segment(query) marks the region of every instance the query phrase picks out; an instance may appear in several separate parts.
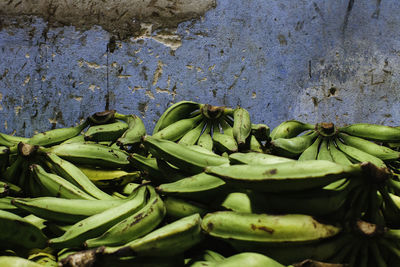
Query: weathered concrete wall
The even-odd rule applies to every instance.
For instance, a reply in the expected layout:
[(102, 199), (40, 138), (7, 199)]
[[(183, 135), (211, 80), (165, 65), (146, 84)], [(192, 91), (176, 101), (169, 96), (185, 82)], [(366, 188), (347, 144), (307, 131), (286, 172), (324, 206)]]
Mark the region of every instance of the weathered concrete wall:
[(232, 1), (218, 0), (214, 8), (206, 8), (201, 18), (184, 21), (175, 29), (150, 21), (139, 21), (141, 33), (125, 40), (97, 25), (88, 29), (72, 26), (57, 27), (47, 21), (45, 17), (1, 17), (3, 26), (0, 32), (0, 131), (29, 136), (35, 131), (72, 125), (94, 112), (110, 108), (126, 113), (141, 114), (149, 133), (160, 115), (171, 103), (186, 99), (217, 105), (241, 106), (249, 110), (254, 122), (266, 123), (272, 127), (285, 120), (293, 118), (309, 122), (331, 121), (337, 124), (365, 122), (393, 125), (400, 125), (400, 32), (400, 2), (396, 0), (359, 0), (320, 1), (260, 0)]

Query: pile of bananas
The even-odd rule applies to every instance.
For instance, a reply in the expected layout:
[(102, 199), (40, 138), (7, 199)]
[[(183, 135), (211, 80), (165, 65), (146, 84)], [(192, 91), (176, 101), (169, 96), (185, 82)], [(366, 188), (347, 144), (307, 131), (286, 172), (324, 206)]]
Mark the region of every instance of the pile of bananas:
[(268, 125), (251, 123), (249, 112), (242, 108), (219, 107), (188, 101), (181, 101), (171, 106), (162, 114), (151, 135), (147, 134), (142, 120), (138, 116), (120, 114), (115, 111), (106, 111), (93, 114), (78, 126), (51, 130), (36, 134), (29, 138), (0, 134), (0, 220), (1, 230), (0, 266), (202, 266), (268, 266), (277, 267), (324, 266), (328, 267), (351, 266), (400, 266), (400, 128), (369, 124), (356, 124), (337, 128), (331, 123), (310, 124), (293, 120), (284, 122), (270, 132)]

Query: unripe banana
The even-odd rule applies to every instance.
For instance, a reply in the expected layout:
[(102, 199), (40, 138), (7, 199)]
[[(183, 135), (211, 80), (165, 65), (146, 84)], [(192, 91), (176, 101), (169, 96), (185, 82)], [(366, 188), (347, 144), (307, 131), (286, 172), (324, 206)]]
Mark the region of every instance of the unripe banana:
[(257, 152), (262, 153), (263, 153), (263, 147), (262, 145), (252, 133), (248, 138), (246, 142), (250, 143), (249, 144), (249, 151)]
[(157, 122), (154, 128), (153, 133), (154, 134), (175, 122), (185, 118), (188, 118), (192, 112), (196, 111), (196, 110), (200, 109), (201, 104), (191, 101), (181, 101), (179, 102), (174, 104), (167, 109), (161, 116)]
[(116, 141), (128, 128), (128, 124), (122, 121), (114, 121), (116, 122), (108, 123), (109, 124), (96, 125), (90, 126), (84, 134), (84, 137), (86, 141), (94, 141), (98, 142), (107, 141)]
[(114, 246), (121, 245), (143, 236), (152, 231), (159, 225), (164, 218), (166, 210), (162, 200), (152, 188), (149, 188), (150, 194), (147, 204), (141, 209), (113, 226), (104, 233), (98, 237), (90, 239), (85, 242), (85, 246), (89, 248), (101, 246)]
[(317, 157), (318, 160), (321, 160), (334, 161), (332, 157), (328, 146), (329, 142), (330, 141), (326, 138), (323, 138), (323, 139), (320, 145)]
[(82, 133), (82, 135), (78, 135), (68, 139), (60, 143), (61, 144), (76, 143), (84, 143), (85, 141), (85, 137)]
[(349, 177), (361, 174), (362, 168), (361, 164), (356, 164), (349, 166), (340, 165), (329, 161), (315, 160), (311, 161), (295, 161), (278, 163), (273, 165), (256, 165), (252, 166), (246, 165), (216, 166), (207, 167), (205, 172), (219, 177), (226, 181), (229, 184), (246, 188), (253, 189), (258, 191), (271, 192), (299, 191), (307, 189), (322, 187), (333, 182), (345, 177)]
[(122, 115), (117, 113), (116, 112), (115, 117), (124, 121), (128, 124), (128, 128), (122, 135), (122, 136), (117, 139), (117, 145), (121, 146), (132, 145), (138, 143), (140, 143), (142, 138), (146, 135), (146, 131), (145, 126), (143, 122), (138, 116), (134, 115)]
[(252, 252), (243, 252), (238, 254), (231, 256), (216, 262), (196, 262), (189, 267), (199, 266), (222, 267), (235, 267), (239, 266), (254, 267), (286, 267), (271, 258), (261, 254)]
[(112, 199), (112, 197), (98, 188), (79, 168), (70, 162), (66, 160), (61, 158), (54, 153), (45, 153), (44, 155), (49, 166), (51, 170), (71, 183), (77, 186), (87, 193), (95, 198), (100, 199), (106, 200), (108, 199)]
[(197, 146), (198, 145), (210, 151), (214, 150), (213, 149), (213, 142), (212, 137), (210, 133), (211, 133), (211, 125), (209, 122), (206, 127), (206, 128), (202, 134), (199, 138), (197, 142)]
[(246, 109), (239, 107), (234, 110), (233, 116), (234, 120), (233, 127), (233, 134), (239, 146), (244, 145), (246, 142), (247, 137), (250, 135), (251, 131), (251, 121), (249, 112)]
[(138, 190), (136, 196), (120, 205), (113, 207), (84, 219), (76, 223), (61, 236), (49, 240), (49, 246), (54, 248), (73, 247), (78, 247), (82, 245), (85, 240), (101, 235), (111, 227), (122, 220), (123, 220), (143, 207), (147, 193), (146, 187), (143, 187)]
[(229, 192), (224, 196), (218, 198), (212, 205), (215, 206), (219, 209), (229, 210), (237, 212), (257, 213), (266, 210), (264, 209), (265, 203), (265, 199), (262, 194), (257, 194), (251, 190), (247, 190), (242, 192), (243, 191)]
[(41, 166), (37, 164), (30, 165), (30, 170), (33, 172), (34, 176), (39, 182), (46, 190), (50, 196), (67, 198), (72, 199), (87, 199), (89, 200), (96, 199), (79, 188), (69, 182), (63, 178), (55, 174), (47, 172)]
[(96, 200), (72, 199), (68, 199), (53, 197), (39, 197), (37, 198), (26, 199), (20, 198), (16, 198), (12, 200), (12, 204), (19, 208), (44, 219), (60, 222), (69, 223), (75, 223), (88, 217), (104, 211), (107, 209), (120, 205), (125, 202), (118, 200)]
[(203, 120), (203, 116), (201, 114), (191, 118), (183, 119), (182, 119), (171, 124), (154, 134), (153, 135), (154, 138), (158, 138), (167, 140), (176, 141), (178, 140), (194, 127), (202, 118)]
[(197, 126), (185, 133), (182, 137), (178, 142), (179, 144), (192, 145), (196, 144), (198, 140), (202, 133), (206, 123), (203, 119)]
[(184, 218), (183, 218), (159, 228), (144, 236), (120, 247), (104, 247), (102, 254), (105, 255), (131, 256), (133, 255), (158, 257), (176, 255), (182, 253), (200, 242), (203, 238), (200, 227), (201, 223), (201, 218), (199, 214), (195, 214)]
[(345, 144), (337, 138), (336, 137), (335, 142), (339, 149), (343, 152), (354, 162), (370, 162), (375, 165), (382, 168), (386, 168), (387, 167), (385, 163), (380, 159), (370, 154), (351, 146)]
[(336, 147), (336, 144), (334, 139), (330, 139), (329, 141), (329, 145), (330, 151), (333, 161), (339, 164), (347, 165), (351, 165), (352, 163), (346, 154), (344, 153)]
[(62, 142), (80, 134), (84, 128), (86, 128), (89, 124), (87, 120), (86, 120), (78, 126), (66, 128), (61, 128), (50, 130), (45, 132), (39, 133), (31, 137), (27, 142), (29, 144), (43, 146), (49, 146), (58, 144)]
[(5, 180), (11, 182), (15, 184), (17, 184), (19, 183), (19, 179), (18, 179), (20, 175), (23, 171), (23, 162), (25, 161), (23, 157), (19, 155), (18, 155), (16, 159), (5, 171), (2, 175)]
[(29, 139), (29, 138), (22, 137), (9, 135), (2, 133), (0, 133), (0, 145), (2, 146), (11, 147), (16, 145), (20, 142), (22, 142), (26, 143)]
[(317, 159), (319, 148), (322, 138), (321, 136), (318, 136), (312, 144), (313, 145), (311, 145), (301, 153), (298, 159), (300, 161), (309, 160), (313, 160)]
[(347, 133), (347, 134), (367, 139), (376, 141), (389, 142), (400, 142), (400, 128), (396, 127), (364, 123), (357, 123), (359, 124), (354, 124), (344, 127), (339, 128), (339, 132)]
[(228, 134), (222, 133), (220, 131), (218, 123), (214, 123), (213, 128), (213, 133), (212, 138), (214, 143), (214, 147), (221, 153), (225, 152), (230, 153), (237, 152), (238, 148), (238, 144), (236, 141), (236, 139)]
[(24, 258), (16, 256), (0, 256), (0, 266), (15, 267), (43, 267), (43, 265), (42, 265), (30, 260), (28, 260)]
[(233, 129), (231, 125), (227, 122), (226, 117), (223, 117), (223, 118), (219, 120), (219, 122), (221, 126), (223, 133), (232, 137), (234, 137), (233, 133)]
[(0, 210), (0, 226), (2, 230), (0, 232), (0, 240), (7, 243), (7, 248), (21, 248), (21, 247), (29, 249), (34, 248), (44, 248), (47, 241), (47, 237), (43, 234), (41, 230), (31, 223), (19, 216), (8, 211)]
[(188, 200), (186, 200), (170, 196), (165, 196), (164, 199), (164, 204), (166, 208), (166, 217), (167, 217), (169, 221), (174, 221), (197, 213), (201, 216), (203, 216), (208, 212), (208, 208), (202, 204)]
[(186, 172), (195, 174), (203, 171), (204, 167), (209, 166), (216, 166), (220, 165), (229, 164), (229, 159), (216, 155), (215, 156), (208, 154), (198, 152), (191, 149), (184, 145), (178, 144), (174, 142), (166, 140), (158, 139), (148, 136), (144, 140), (145, 147), (146, 146), (154, 156), (161, 158), (173, 164)]
[(292, 158), (297, 157), (303, 152), (310, 146), (312, 145), (315, 140), (318, 136), (318, 132), (312, 131), (303, 135), (287, 139), (283, 138), (274, 139), (271, 143), (273, 152), (280, 156), (288, 157)]
[(231, 164), (238, 164), (259, 165), (266, 165), (279, 163), (283, 162), (287, 162), (294, 161), (293, 159), (289, 159), (284, 157), (274, 156), (275, 155), (266, 154), (255, 152), (250, 152), (244, 153), (236, 152), (238, 153), (233, 153), (229, 155), (229, 159)]
[(310, 216), (299, 214), (276, 215), (262, 214), (242, 213), (230, 211), (220, 211), (207, 214), (203, 219), (201, 227), (208, 234), (214, 237), (239, 244), (261, 246), (284, 246), (287, 244), (303, 244), (317, 242), (323, 239), (330, 238), (336, 235), (341, 231), (340, 227), (319, 222)]
[(108, 147), (102, 145), (96, 144), (74, 143), (66, 144), (53, 146), (42, 150), (45, 152), (51, 152), (62, 158), (67, 160), (73, 163), (80, 164), (85, 164), (94, 166), (98, 166), (112, 168), (130, 168), (130, 163), (128, 159), (129, 154), (122, 150), (116, 149), (112, 149)]
[(341, 140), (343, 140), (345, 144), (349, 145), (365, 152), (385, 161), (389, 161), (396, 160), (400, 158), (400, 152), (396, 151), (384, 146), (381, 146), (377, 144), (362, 138), (357, 137), (341, 133), (339, 133), (338, 136)]
[(286, 139), (295, 137), (301, 133), (307, 130), (312, 130), (314, 129), (314, 125), (306, 123), (301, 122), (296, 120), (289, 120), (284, 122), (283, 122), (279, 125), (273, 129), (270, 135), (271, 139), (274, 140), (280, 138), (284, 138)]

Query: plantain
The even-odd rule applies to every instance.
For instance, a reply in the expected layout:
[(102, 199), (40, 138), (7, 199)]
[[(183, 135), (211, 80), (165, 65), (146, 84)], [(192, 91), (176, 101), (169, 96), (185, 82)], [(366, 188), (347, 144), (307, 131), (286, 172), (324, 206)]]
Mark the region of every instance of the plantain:
[(280, 138), (286, 138), (284, 139), (292, 138), (297, 136), (301, 133), (308, 130), (313, 130), (315, 126), (311, 124), (305, 123), (295, 120), (290, 120), (283, 122), (273, 129), (270, 135), (271, 139), (274, 140)]
[(271, 148), (274, 154), (281, 156), (292, 158), (298, 157), (302, 153), (310, 146), (312, 145), (315, 140), (318, 136), (318, 132), (312, 131), (300, 136), (295, 137), (286, 139), (282, 138), (274, 139), (271, 143)]

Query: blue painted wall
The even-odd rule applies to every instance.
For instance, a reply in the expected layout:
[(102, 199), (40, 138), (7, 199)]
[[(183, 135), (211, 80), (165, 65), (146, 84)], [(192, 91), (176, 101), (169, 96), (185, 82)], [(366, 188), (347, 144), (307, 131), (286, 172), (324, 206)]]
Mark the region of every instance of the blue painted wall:
[(141, 115), (150, 133), (157, 119), (170, 104), (183, 100), (190, 100), (217, 105), (235, 106), (239, 105), (249, 110), (254, 123), (266, 123), (272, 128), (284, 120), (297, 119), (312, 123), (326, 121), (340, 125), (359, 122), (366, 122), (390, 125), (400, 125), (400, 16), (400, 0), (347, 0), (329, 1), (252, 0), (238, 1), (218, 0), (216, 8), (208, 11), (202, 19), (180, 23), (176, 33), (181, 38), (181, 45), (174, 50), (150, 37), (117, 42), (117, 47), (113, 53), (107, 52), (110, 34), (99, 27), (84, 31), (78, 31), (73, 27), (49, 28), (46, 22), (39, 18), (11, 27), (5, 27), (0, 32), (0, 131), (26, 136), (56, 127), (65, 127), (73, 125), (94, 112), (103, 111), (106, 106), (106, 96), (109, 91), (109, 107), (121, 113), (131, 113)]

